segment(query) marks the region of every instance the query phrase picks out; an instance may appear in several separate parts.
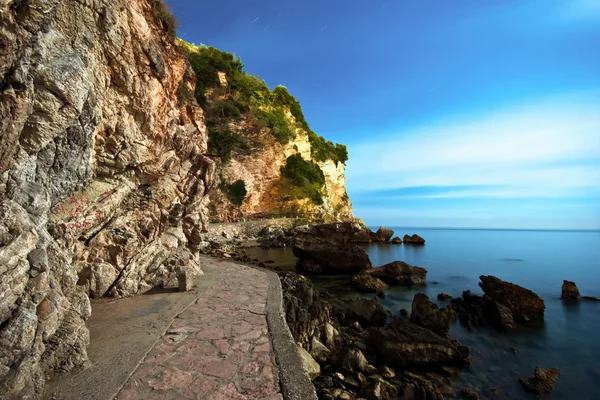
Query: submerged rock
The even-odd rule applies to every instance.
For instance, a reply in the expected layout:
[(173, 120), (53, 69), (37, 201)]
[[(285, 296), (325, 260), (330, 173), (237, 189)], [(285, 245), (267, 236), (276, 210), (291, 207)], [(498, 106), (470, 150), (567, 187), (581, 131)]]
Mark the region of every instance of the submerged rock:
[(578, 301), (581, 297), (579, 290), (575, 283), (575, 282), (564, 280), (562, 286), (561, 295), (561, 299), (564, 300)]
[(549, 370), (538, 367), (536, 367), (534, 371), (534, 376), (526, 380), (521, 378), (519, 381), (525, 390), (526, 391), (538, 395), (542, 395), (547, 394), (551, 392), (560, 374), (560, 370), (557, 368), (549, 369)]
[(437, 295), (437, 299), (441, 301), (447, 301), (452, 300), (452, 296), (449, 295), (444, 293), (440, 293)]
[(416, 234), (411, 235), (413, 236), (405, 235), (403, 238), (403, 242), (406, 244), (425, 244), (425, 240), (423, 238)]
[(598, 302), (600, 302), (600, 298), (592, 296), (582, 296), (582, 300)]
[(370, 342), (381, 359), (385, 362), (394, 364), (402, 368), (439, 366), (448, 365), (462, 365), (470, 363), (468, 347), (462, 345), (455, 341), (442, 337), (423, 327), (403, 319), (396, 319), (386, 328), (372, 328), (369, 333)]
[(384, 282), (377, 278), (372, 276), (369, 274), (362, 273), (354, 276), (351, 281), (352, 285), (358, 290), (362, 292), (373, 293), (384, 293), (388, 286)]
[(384, 242), (388, 242), (392, 237), (394, 233), (394, 231), (385, 227), (381, 226), (380, 226), (376, 233), (376, 238), (380, 241)]
[(419, 293), (414, 296), (412, 307), (412, 312), (410, 316), (410, 321), (431, 330), (431, 331), (442, 336), (447, 336), (450, 328), (450, 324), (455, 320), (456, 315), (453, 309), (440, 308), (430, 300), (427, 294)]
[(544, 318), (545, 306), (544, 300), (532, 291), (512, 283), (506, 282), (493, 276), (480, 276), (481, 281), (479, 285), (486, 294), (492, 299), (507, 307), (511, 311), (515, 322), (523, 323)]
[(474, 389), (470, 388), (462, 388), (461, 391), (461, 397), (465, 400), (480, 400), (480, 396), (479, 395)]
[(424, 268), (411, 265), (402, 261), (394, 261), (394, 262), (378, 267), (367, 270), (364, 272), (391, 284), (408, 285), (416, 285), (423, 284), (426, 278), (427, 270)]

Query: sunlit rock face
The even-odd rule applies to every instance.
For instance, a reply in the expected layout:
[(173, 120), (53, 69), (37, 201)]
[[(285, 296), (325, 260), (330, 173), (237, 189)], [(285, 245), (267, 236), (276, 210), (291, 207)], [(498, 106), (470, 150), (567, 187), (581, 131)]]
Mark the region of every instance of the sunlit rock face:
[(9, 398), (41, 398), (45, 378), (51, 374), (86, 366), (89, 335), (84, 323), (91, 313), (89, 297), (134, 295), (155, 286), (173, 285), (182, 269), (201, 273), (195, 250), (206, 227), (207, 192), (213, 184), (215, 164), (206, 157), (207, 138), (203, 112), (194, 102), (177, 99), (182, 85), (193, 91), (194, 79), (184, 55), (146, 0), (43, 0), (20, 1), (0, 0), (0, 392)]

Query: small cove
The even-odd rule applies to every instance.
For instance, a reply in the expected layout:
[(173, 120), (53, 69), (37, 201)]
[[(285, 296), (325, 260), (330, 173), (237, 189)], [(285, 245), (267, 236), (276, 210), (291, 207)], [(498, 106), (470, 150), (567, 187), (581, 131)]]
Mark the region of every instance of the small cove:
[[(553, 391), (546, 399), (600, 399), (600, 343), (596, 337), (600, 329), (600, 303), (565, 304), (559, 299), (562, 279), (575, 281), (583, 295), (600, 296), (600, 232), (420, 229), (410, 228), (392, 228), (400, 235), (417, 233), (427, 240), (426, 246), (372, 244), (363, 246), (375, 267), (398, 259), (428, 269), (427, 284), (419, 287), (391, 287), (381, 302), (385, 308), (397, 316), (402, 308), (410, 310), (414, 294), (424, 292), (440, 306), (446, 306), (448, 302), (439, 302), (435, 297), (442, 292), (457, 298), (465, 289), (482, 294), (478, 284), (480, 275), (494, 275), (502, 279), (531, 289), (544, 299), (546, 306), (545, 321), (541, 323), (518, 327), (508, 332), (501, 332), (488, 327), (468, 329), (455, 322), (450, 335), (470, 347), (474, 364), (464, 369), (452, 385), (455, 392), (466, 386), (475, 388), (484, 398), (494, 398), (490, 391), (493, 386), (501, 390), (501, 398), (529, 398), (518, 383), (517, 378), (531, 376), (535, 366), (561, 369), (561, 375)], [(349, 285), (349, 276), (323, 276), (310, 277), (318, 289), (327, 291), (340, 298), (354, 298), (362, 296)], [(295, 260), (291, 248), (269, 249), (252, 248), (247, 251), (252, 258), (274, 261), (273, 266), (294, 271)]]

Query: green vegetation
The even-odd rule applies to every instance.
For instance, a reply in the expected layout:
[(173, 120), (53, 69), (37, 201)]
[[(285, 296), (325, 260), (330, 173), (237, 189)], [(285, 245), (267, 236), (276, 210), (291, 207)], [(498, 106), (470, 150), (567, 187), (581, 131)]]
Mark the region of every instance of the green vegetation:
[(168, 33), (173, 36), (175, 36), (178, 23), (177, 19), (172, 14), (163, 0), (149, 0), (149, 2), (155, 15), (161, 24), (164, 31)]
[(184, 80), (182, 80), (179, 85), (177, 93), (178, 103), (180, 107), (192, 100), (194, 99), (194, 95), (187, 87)]
[(244, 180), (236, 180), (233, 184), (229, 184), (222, 180), (219, 187), (227, 196), (231, 203), (237, 206), (241, 206), (247, 194)]
[(322, 189), (325, 183), (325, 178), (323, 173), (319, 166), (315, 162), (304, 160), (300, 154), (295, 154), (287, 158), (286, 165), (281, 167), (281, 175), (296, 189), (293, 194), (298, 198), (310, 198), (315, 204), (319, 205), (323, 204)]
[[(197, 77), (195, 92), (195, 98), (203, 108), (207, 109), (206, 90), (221, 87), (218, 72), (225, 72), (228, 78), (226, 104), (219, 103), (214, 107), (216, 116), (221, 118), (236, 117), (240, 114), (251, 113), (255, 116), (257, 128), (268, 128), (274, 137), (281, 143), (287, 143), (295, 137), (296, 126), (307, 132), (311, 147), (311, 153), (314, 159), (323, 162), (331, 158), (336, 164), (340, 162), (345, 163), (349, 157), (345, 145), (335, 144), (326, 140), (312, 131), (303, 114), (300, 104), (295, 97), (291, 95), (285, 86), (277, 86), (271, 91), (265, 81), (243, 71), (244, 66), (240, 58), (212, 47), (202, 45), (198, 46), (180, 40), (179, 43), (186, 49), (190, 63)], [(285, 116), (288, 111), (293, 116), (293, 120)]]
[(224, 163), (230, 160), (232, 151), (248, 148), (245, 140), (240, 135), (233, 132), (227, 128), (219, 128), (212, 126), (208, 126), (208, 150), (210, 153), (214, 153), (221, 157)]

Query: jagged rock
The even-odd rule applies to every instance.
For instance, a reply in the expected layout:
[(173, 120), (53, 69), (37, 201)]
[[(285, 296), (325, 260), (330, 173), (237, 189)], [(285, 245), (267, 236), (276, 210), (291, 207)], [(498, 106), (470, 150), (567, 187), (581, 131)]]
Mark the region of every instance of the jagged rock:
[(514, 324), (512, 312), (508, 307), (504, 306), (487, 295), (481, 296), (474, 295), (469, 291), (465, 291), (461, 297), (451, 300), (451, 307), (457, 312), (459, 321), (464, 325), (468, 327), (490, 324), (498, 328), (509, 328)]
[(582, 296), (582, 300), (597, 302), (600, 302), (600, 298), (592, 296)]
[(297, 346), (300, 355), (302, 360), (303, 365), (309, 376), (312, 381), (319, 376), (321, 372), (321, 367), (306, 350), (299, 346)]
[(481, 276), (479, 285), (486, 294), (492, 299), (509, 308), (516, 323), (522, 323), (538, 319), (543, 319), (545, 308), (544, 300), (532, 291), (511, 283), (503, 281), (493, 276)]
[(391, 368), (385, 365), (379, 368), (379, 371), (381, 375), (384, 379), (393, 379), (395, 376), (395, 371)]
[(424, 284), (426, 277), (427, 269), (411, 265), (402, 261), (394, 261), (394, 262), (386, 264), (380, 267), (372, 268), (364, 272), (391, 284), (408, 285), (415, 285)]
[(305, 260), (310, 260), (312, 270), (312, 263), (316, 263), (325, 270), (327, 270), (338, 273), (354, 273), (371, 267), (371, 263), (368, 256), (364, 250), (357, 246), (352, 244), (335, 246), (325, 240), (316, 238), (306, 240), (297, 238), (294, 242), (293, 251), (294, 255), (299, 259), (297, 265), (299, 269), (305, 267)]
[(403, 368), (450, 365), (462, 365), (470, 362), (468, 348), (453, 341), (439, 336), (427, 329), (403, 319), (395, 319), (388, 328), (370, 328), (370, 343), (383, 361), (397, 365)]
[(311, 339), (310, 354), (316, 361), (323, 362), (329, 358), (331, 352), (324, 344), (320, 342), (317, 338), (314, 337)]
[(344, 316), (341, 319), (343, 325), (350, 325), (357, 320), (362, 327), (379, 326), (383, 326), (387, 320), (387, 315), (382, 305), (375, 300), (367, 299), (356, 299), (348, 302), (346, 301), (336, 302), (334, 305), (337, 314), (341, 314)]
[(452, 296), (449, 295), (444, 293), (440, 293), (437, 295), (437, 299), (441, 301), (447, 301), (452, 300)]
[(425, 244), (425, 240), (423, 238), (416, 234), (411, 235), (413, 236), (405, 235), (403, 238), (404, 245), (405, 244)]
[(391, 241), (392, 244), (400, 244), (402, 243), (402, 239), (396, 236), (397, 237), (394, 237)]
[(185, 270), (178, 275), (178, 287), (180, 292), (186, 292), (192, 290), (194, 282), (193, 281), (194, 276), (191, 271)]
[(479, 395), (476, 391), (471, 388), (462, 388), (461, 391), (461, 397), (465, 400), (480, 400), (480, 396)]
[(363, 354), (359, 349), (343, 347), (334, 354), (331, 359), (331, 365), (336, 371), (347, 372), (351, 373), (365, 371), (368, 364), (368, 362)]
[(351, 281), (352, 285), (358, 290), (362, 292), (372, 293), (384, 293), (388, 287), (383, 281), (368, 274), (361, 273), (354, 276)]
[(394, 233), (394, 231), (385, 227), (381, 226), (380, 226), (376, 233), (376, 237), (378, 241), (384, 242), (388, 242), (392, 237)]
[[(332, 311), (331, 305), (321, 299), (319, 293), (315, 291), (310, 280), (298, 274), (291, 272), (285, 272), (280, 275), (283, 297), (283, 306), (287, 323), (295, 341), (310, 353), (313, 353), (313, 342), (324, 344), (329, 351), (334, 350), (339, 343), (339, 330), (333, 325), (334, 321), (331, 319)], [(317, 354), (322, 349), (314, 349)]]
[(434, 383), (423, 377), (403, 370), (398, 376), (397, 379), (401, 382), (399, 386), (399, 392), (402, 399), (415, 400), (423, 399), (440, 400), (444, 400), (444, 397), (438, 388)]
[(380, 380), (375, 380), (371, 379), (361, 390), (361, 396), (368, 400), (393, 400), (398, 398), (398, 390), (391, 384), (382, 379)]
[(410, 321), (431, 330), (435, 333), (442, 336), (448, 335), (451, 323), (455, 320), (456, 316), (455, 312), (451, 309), (444, 308), (440, 309), (437, 305), (430, 301), (428, 296), (422, 293), (417, 293), (414, 297), (412, 305), (412, 312), (410, 316)]
[(561, 299), (563, 300), (567, 300), (578, 301), (581, 297), (579, 290), (576, 285), (575, 282), (564, 280), (562, 286), (561, 295)]
[(549, 370), (538, 367), (536, 367), (534, 371), (534, 376), (526, 380), (524, 379), (519, 379), (519, 381), (523, 387), (525, 391), (538, 395), (538, 396), (550, 393), (553, 389), (554, 385), (560, 374), (560, 370), (557, 368), (549, 369)]

